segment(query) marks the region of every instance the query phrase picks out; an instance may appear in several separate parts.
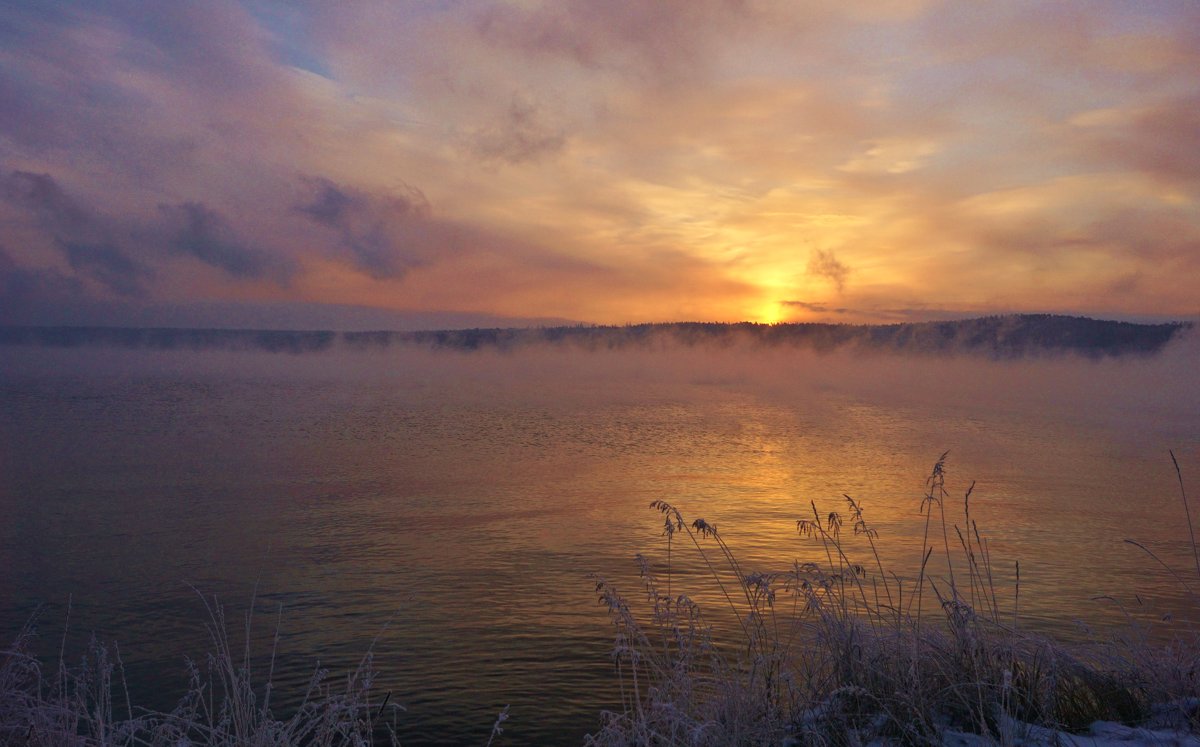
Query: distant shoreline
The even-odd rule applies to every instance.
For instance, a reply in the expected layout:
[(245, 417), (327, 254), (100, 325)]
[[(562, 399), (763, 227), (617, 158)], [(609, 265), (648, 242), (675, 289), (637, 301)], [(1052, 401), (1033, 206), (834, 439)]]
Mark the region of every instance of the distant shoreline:
[(419, 331), (312, 331), (68, 326), (0, 326), (0, 345), (51, 348), (105, 347), (157, 350), (252, 350), (277, 353), (303, 354), (334, 349), (373, 350), (396, 346), (465, 351), (490, 349), (510, 350), (539, 344), (588, 350), (623, 350), (668, 345), (687, 346), (749, 344), (760, 347), (797, 347), (823, 352), (846, 349), (928, 354), (971, 354), (997, 358), (1017, 358), (1049, 354), (1071, 353), (1093, 358), (1155, 355), (1182, 332), (1193, 328), (1192, 322), (1139, 323), (1050, 314), (1017, 314), (948, 321), (880, 324), (817, 323), (687, 322), (511, 328), (480, 328)]

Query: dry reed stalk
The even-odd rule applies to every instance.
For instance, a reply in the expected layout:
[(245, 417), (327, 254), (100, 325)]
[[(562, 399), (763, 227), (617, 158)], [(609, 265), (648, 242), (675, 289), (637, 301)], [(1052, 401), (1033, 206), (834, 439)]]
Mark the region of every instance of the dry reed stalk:
[[(346, 679), (343, 691), (326, 684), (326, 671), (318, 668), (311, 677), (307, 694), (290, 718), (280, 720), (270, 708), (276, 652), (272, 652), (266, 681), (257, 686), (251, 677), (249, 640), (252, 614), (246, 613), (246, 641), (238, 657), (229, 636), (224, 607), (201, 596), (208, 620), (206, 624), (213, 649), (206, 658), (206, 676), (194, 661), (188, 660), (189, 682), (187, 690), (172, 712), (156, 712), (134, 707), (130, 699), (119, 648), (92, 638), (79, 666), (68, 666), (65, 657), (68, 623), (65, 627), (55, 676), (47, 681), (33, 649), (33, 619), (8, 649), (0, 652), (0, 743), (52, 747), (176, 747), (183, 744), (204, 747), (370, 745), (378, 742), (398, 744), (393, 726), (381, 722), (390, 694), (377, 706), (372, 700), (373, 669), (371, 648)], [(124, 695), (125, 715), (117, 715), (117, 694)], [(393, 703), (392, 714), (403, 709)]]
[[(1194, 642), (1188, 653), (1160, 654), (1167, 662), (1141, 658), (1139, 667), (1107, 668), (1095, 652), (1073, 655), (1064, 645), (1020, 631), (1021, 571), (1016, 563), (1011, 615), (1001, 609), (990, 549), (971, 512), (974, 483), (963, 494), (963, 526), (951, 525), (945, 512), (947, 451), (934, 463), (920, 507), (924, 516), (919, 567), (912, 587), (906, 589), (901, 575), (885, 569), (873, 530), (864, 521), (861, 503), (845, 495), (855, 537), (862, 537), (874, 562), (872, 574), (854, 561), (837, 512), (824, 515), (810, 502), (811, 517), (797, 521), (799, 535), (814, 543), (825, 564), (794, 562), (789, 574), (741, 574), (742, 565), (712, 525), (698, 520), (689, 527), (677, 509), (659, 500), (652, 505), (666, 516), (668, 545), (674, 532), (686, 529), (726, 607), (738, 614), (746, 646), (714, 644), (697, 610), (689, 610), (687, 623), (696, 639), (682, 639), (680, 611), (659, 599), (649, 620), (620, 602), (617, 655), (633, 666), (646, 657), (623, 644), (650, 638), (639, 630), (659, 626), (664, 642), (674, 630), (676, 644), (655, 647), (653, 667), (618, 666), (618, 672), (641, 672), (635, 706), (620, 714), (606, 714), (601, 731), (589, 737), (588, 744), (703, 745), (796, 742), (843, 744), (880, 740), (903, 743), (940, 743), (947, 729), (974, 732), (999, 743), (1010, 743), (1022, 732), (1054, 734), (1061, 729), (1081, 729), (1099, 718), (1135, 722), (1149, 717), (1154, 700), (1190, 694), (1200, 713), (1200, 655)], [(946, 577), (944, 583), (930, 574), (934, 503), (942, 535)], [(735, 598), (700, 541), (715, 541), (726, 567), (737, 575), (741, 594)], [(1147, 690), (1145, 681), (1173, 672), (1174, 689)], [(943, 613), (936, 621), (922, 604), (927, 586)], [(962, 554), (957, 570), (948, 537), (953, 528)], [(1177, 577), (1148, 547), (1131, 541)], [(779, 605), (776, 594), (791, 594), (791, 604)], [(1188, 517), (1182, 477), (1172, 453)], [(1192, 542), (1200, 579), (1200, 552)]]

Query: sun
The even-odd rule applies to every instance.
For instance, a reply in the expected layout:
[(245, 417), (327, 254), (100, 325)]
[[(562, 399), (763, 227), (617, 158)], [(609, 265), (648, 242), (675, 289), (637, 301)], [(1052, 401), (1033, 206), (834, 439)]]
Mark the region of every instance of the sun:
[(775, 324), (786, 321), (788, 317), (787, 310), (785, 304), (779, 301), (772, 300), (763, 304), (757, 309), (753, 320), (761, 324)]

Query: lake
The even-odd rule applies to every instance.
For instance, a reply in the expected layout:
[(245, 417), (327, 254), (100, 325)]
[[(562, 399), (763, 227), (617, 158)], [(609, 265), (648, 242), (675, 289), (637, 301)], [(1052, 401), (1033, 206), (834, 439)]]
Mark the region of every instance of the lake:
[[(579, 743), (620, 700), (610, 654), (613, 630), (595, 593), (593, 573), (608, 578), (640, 602), (635, 553), (662, 560), (661, 518), (648, 504), (662, 498), (714, 524), (750, 569), (781, 569), (816, 552), (794, 529), (813, 510), (844, 510), (844, 493), (862, 502), (889, 566), (910, 571), (920, 558), (921, 501), (933, 462), (948, 449), (947, 511), (956, 517), (972, 480), (971, 511), (996, 558), (998, 594), (1010, 595), (1015, 560), (1020, 560), (1022, 624), (1071, 639), (1119, 621), (1107, 594), (1155, 619), (1169, 612), (1178, 626), (1190, 615), (1185, 593), (1126, 538), (1138, 540), (1185, 573), (1193, 560), (1169, 449), (1174, 451), (1193, 499), (1200, 495), (1200, 347), (1194, 334), (1149, 357), (1091, 360), (1064, 355), (1025, 359), (698, 346), (605, 351), (534, 345), (516, 350), (434, 351), (406, 346), (295, 351), (0, 347), (0, 633), (11, 639), (37, 609), (40, 644), (52, 661), (69, 620), (68, 650), (78, 653), (90, 634), (118, 642), (135, 702), (168, 709), (185, 685), (184, 657), (201, 658), (208, 649), (202, 595), (217, 595), (238, 631), (253, 597), (255, 652), (266, 656), (278, 629), (277, 698), (296, 700), (318, 661), (338, 676), (373, 646), (380, 688), (406, 709), (397, 722), (404, 745), (485, 743), (498, 710), (509, 704), (506, 743)], [(701, 603), (716, 599), (677, 547), (680, 585), (694, 580)]]

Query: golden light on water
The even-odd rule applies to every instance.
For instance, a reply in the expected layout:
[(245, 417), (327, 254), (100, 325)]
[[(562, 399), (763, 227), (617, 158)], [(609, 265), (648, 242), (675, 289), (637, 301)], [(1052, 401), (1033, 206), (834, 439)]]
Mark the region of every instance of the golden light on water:
[[(10, 348), (26, 372), (0, 376), (15, 397), (10, 420), (0, 422), (24, 476), (0, 497), (31, 531), (17, 535), (13, 598), (33, 599), (52, 588), (79, 589), (90, 612), (118, 609), (113, 628), (149, 641), (174, 618), (181, 571), (215, 583), (263, 581), (309, 621), (289, 645), (317, 651), (332, 636), (368, 641), (392, 618), (384, 676), (400, 697), (417, 688), (459, 725), (464, 709), (522, 692), (557, 693), (545, 710), (527, 709), (541, 723), (593, 723), (597, 693), (611, 681), (611, 626), (594, 593), (596, 575), (614, 582), (629, 600), (644, 600), (635, 554), (644, 554), (660, 581), (670, 562), (670, 594), (687, 594), (717, 633), (740, 625), (714, 574), (734, 589), (745, 573), (784, 574), (809, 561), (834, 569), (856, 563), (909, 598), (927, 546), (935, 548), (926, 570), (940, 586), (950, 571), (940, 541), (928, 543), (920, 507), (934, 460), (949, 448), (945, 502), (950, 550), (960, 559), (955, 529), (976, 521), (993, 563), (1001, 610), (1011, 620), (1014, 560), (1020, 560), (1022, 627), (1099, 620), (1094, 596), (1135, 593), (1185, 611), (1177, 583), (1120, 540), (1142, 540), (1175, 568), (1192, 564), (1178, 520), (1146, 521), (1180, 514), (1172, 466), (1157, 444), (1178, 443), (1183, 476), (1200, 473), (1195, 448), (1195, 343), (1156, 356), (1117, 360), (927, 355), (753, 345), (647, 345), (583, 350), (560, 344), (437, 350), (399, 343), (297, 353), (187, 348), (104, 351), (81, 345), (47, 358), (39, 351)], [(669, 557), (657, 500), (718, 528), (736, 564), (709, 538), (677, 538)], [(798, 520), (829, 522), (840, 515), (839, 552), (797, 530)], [(856, 499), (877, 543), (879, 557), (855, 525), (846, 494)], [(303, 687), (312, 673), (293, 660), (287, 681)], [(768, 287), (758, 308), (767, 320), (777, 303)], [(969, 523), (962, 497), (975, 479)], [(780, 601), (795, 603), (780, 575)], [(65, 563), (37, 563), (47, 552)], [(141, 615), (151, 602), (163, 615)]]

